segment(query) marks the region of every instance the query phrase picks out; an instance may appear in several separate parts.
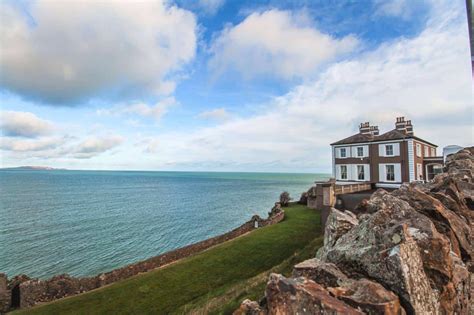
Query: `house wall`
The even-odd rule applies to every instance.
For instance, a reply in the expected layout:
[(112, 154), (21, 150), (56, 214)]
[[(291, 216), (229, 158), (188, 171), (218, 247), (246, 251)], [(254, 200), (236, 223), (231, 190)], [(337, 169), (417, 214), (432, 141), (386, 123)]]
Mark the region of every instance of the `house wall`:
[[(354, 152), (353, 148), (361, 145), (353, 144), (355, 145), (346, 145), (340, 147), (345, 147), (349, 157), (344, 158), (340, 158), (338, 152), (339, 147), (333, 147), (334, 161), (335, 168), (339, 165), (348, 165), (348, 173), (353, 175), (355, 165), (368, 164), (368, 166), (370, 177), (370, 182), (380, 182), (380, 171), (379, 164), (393, 164), (400, 165), (400, 180), (396, 183), (406, 182), (410, 181), (409, 157), (408, 142), (406, 141), (390, 141), (392, 142), (374, 143), (366, 145), (367, 147), (368, 157), (358, 158), (352, 156)], [(394, 144), (394, 152), (395, 156), (380, 156), (384, 154), (380, 144), (384, 145), (389, 144)], [(347, 181), (355, 181), (354, 176), (349, 176)], [(334, 176), (339, 180), (338, 175), (339, 171), (335, 171)]]

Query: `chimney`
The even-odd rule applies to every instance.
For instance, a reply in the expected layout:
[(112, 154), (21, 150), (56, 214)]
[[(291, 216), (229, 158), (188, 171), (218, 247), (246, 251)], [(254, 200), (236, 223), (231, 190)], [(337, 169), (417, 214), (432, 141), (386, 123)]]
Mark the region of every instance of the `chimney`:
[(363, 122), (365, 123), (361, 123), (359, 127), (360, 134), (371, 134), (371, 132), (370, 123), (368, 122)]
[(411, 122), (411, 120), (407, 120), (406, 123), (406, 134), (409, 135), (414, 135), (413, 126)]
[(370, 126), (370, 132), (373, 136), (377, 136), (379, 135), (379, 131), (378, 126)]
[(405, 117), (397, 117), (396, 120), (396, 125), (395, 123), (396, 130), (400, 131), (404, 133), (406, 132), (406, 124)]

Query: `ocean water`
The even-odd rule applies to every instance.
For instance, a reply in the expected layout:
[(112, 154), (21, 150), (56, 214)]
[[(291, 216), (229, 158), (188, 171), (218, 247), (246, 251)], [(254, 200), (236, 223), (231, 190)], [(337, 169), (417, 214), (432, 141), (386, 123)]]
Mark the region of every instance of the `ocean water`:
[(9, 277), (22, 273), (35, 277), (46, 278), (63, 272), (76, 276), (93, 275), (151, 257), (228, 231), (247, 221), (254, 214), (266, 216), (281, 192), (287, 190), (295, 200), (316, 180), (327, 179), (328, 175), (314, 174), (225, 173), (91, 171), (0, 171), (0, 272), (5, 272)]

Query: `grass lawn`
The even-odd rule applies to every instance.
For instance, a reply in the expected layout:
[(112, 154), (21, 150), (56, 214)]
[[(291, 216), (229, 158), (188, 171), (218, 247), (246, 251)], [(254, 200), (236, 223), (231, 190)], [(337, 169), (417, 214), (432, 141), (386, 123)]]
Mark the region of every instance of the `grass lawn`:
[(14, 313), (43, 314), (113, 314), (123, 313), (143, 314), (150, 313), (157, 314), (208, 313), (228, 313), (235, 309), (244, 297), (257, 298), (262, 295), (269, 271), (288, 273), (294, 263), (314, 256), (316, 248), (322, 244), (318, 213), (303, 206), (294, 204), (285, 209), (286, 215), (284, 221), (278, 224), (262, 228), (193, 256), (189, 257), (167, 266), (79, 295), (60, 300)]

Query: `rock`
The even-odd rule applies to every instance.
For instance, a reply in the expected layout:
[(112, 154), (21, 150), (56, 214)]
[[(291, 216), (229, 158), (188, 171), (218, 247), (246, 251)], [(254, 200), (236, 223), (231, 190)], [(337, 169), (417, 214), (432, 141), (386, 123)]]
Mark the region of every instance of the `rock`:
[(396, 315), (405, 314), (405, 310), (401, 306), (398, 296), (392, 292), (386, 289), (381, 285), (367, 279), (361, 279), (359, 280), (349, 280), (342, 282), (341, 287), (332, 288), (328, 288), (328, 291), (334, 296), (355, 308), (361, 310), (367, 314), (375, 314)]
[(348, 211), (347, 212), (343, 212), (334, 208), (331, 208), (330, 213), (327, 219), (326, 224), (324, 238), (324, 246), (333, 246), (341, 236), (345, 234), (355, 226), (359, 223), (355, 215)]
[(404, 311), (400, 304), (399, 297), (392, 292), (387, 290), (378, 283), (365, 279), (354, 280), (350, 279), (332, 263), (326, 263), (314, 258), (298, 264), (294, 267), (292, 277), (304, 277), (314, 281), (326, 288), (334, 296), (355, 308), (359, 309), (368, 314), (403, 314)]
[(11, 306), (11, 291), (8, 287), (8, 280), (6, 274), (2, 273), (0, 273), (0, 315), (9, 311)]
[(32, 279), (24, 282), (19, 285), (20, 302), (19, 306), (22, 308), (29, 307), (41, 302), (47, 302), (88, 291), (96, 288), (100, 286), (100, 281), (96, 278), (78, 278), (72, 277), (66, 274), (59, 275), (47, 280)]
[(461, 252), (464, 261), (473, 259), (473, 245), (471, 241), (472, 236), (470, 235), (472, 232), (467, 222), (462, 219), (452, 211), (444, 206), (439, 200), (423, 192), (413, 185), (402, 185), (401, 188), (393, 192), (393, 195), (409, 203), (412, 208), (428, 217), (435, 225), (437, 231), (447, 236), (451, 244), (452, 250), (457, 253)]
[(313, 281), (302, 277), (294, 279), (289, 279), (277, 274), (271, 274), (265, 293), (267, 301), (268, 314), (349, 314), (364, 314), (334, 297), (323, 287)]
[(259, 304), (257, 302), (247, 299), (242, 302), (240, 306), (237, 310), (233, 312), (233, 315), (263, 315), (267, 314), (267, 312), (261, 308)]
[(292, 277), (304, 277), (314, 281), (326, 287), (338, 287), (343, 281), (348, 280), (347, 276), (339, 270), (335, 264), (323, 262), (317, 258), (313, 258), (300, 263), (294, 266)]
[[(438, 293), (431, 288), (429, 279), (425, 272), (420, 248), (417, 242), (423, 245), (423, 250), (440, 256), (449, 255), (449, 245), (442, 234), (438, 233), (429, 219), (412, 209), (409, 204), (383, 191), (378, 191), (371, 198), (368, 206), (372, 208), (379, 207), (378, 211), (368, 217), (339, 238), (334, 245), (328, 244), (318, 251), (318, 257), (327, 262), (333, 263), (347, 275), (352, 278), (367, 278), (375, 280), (399, 295), (403, 306), (408, 312), (425, 313), (435, 314), (439, 308)], [(449, 275), (450, 263), (444, 270), (433, 261), (434, 266), (445, 272)], [(411, 227), (410, 233), (407, 226)], [(431, 237), (436, 240), (431, 242)]]

